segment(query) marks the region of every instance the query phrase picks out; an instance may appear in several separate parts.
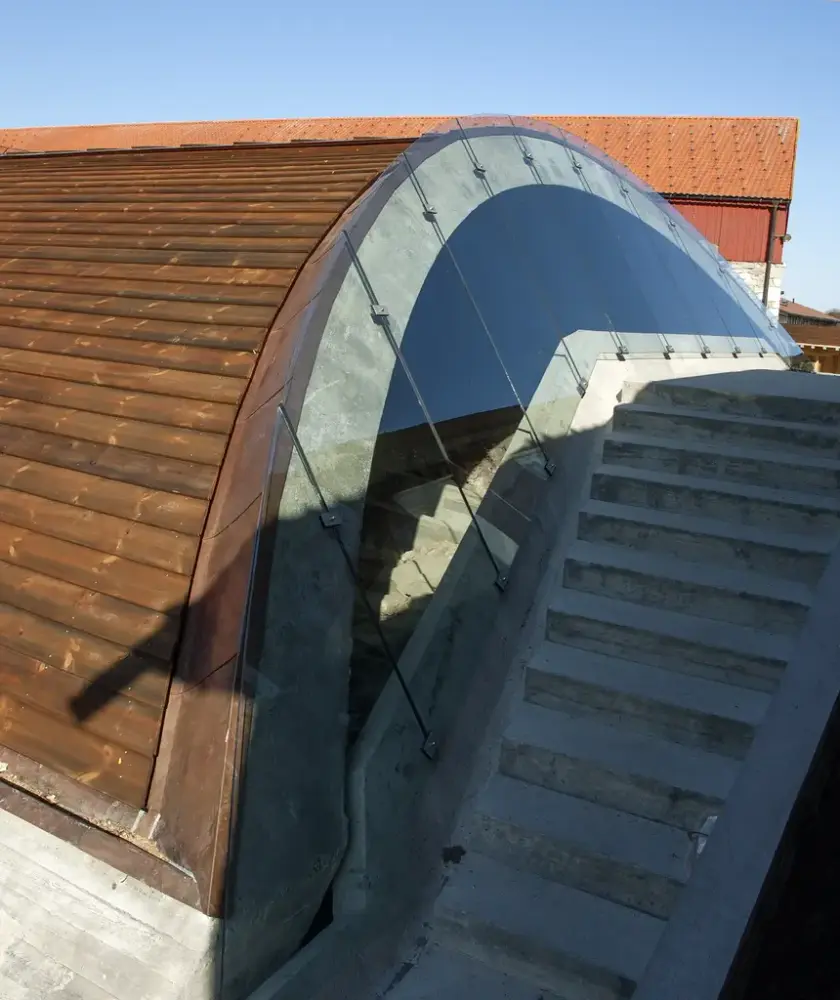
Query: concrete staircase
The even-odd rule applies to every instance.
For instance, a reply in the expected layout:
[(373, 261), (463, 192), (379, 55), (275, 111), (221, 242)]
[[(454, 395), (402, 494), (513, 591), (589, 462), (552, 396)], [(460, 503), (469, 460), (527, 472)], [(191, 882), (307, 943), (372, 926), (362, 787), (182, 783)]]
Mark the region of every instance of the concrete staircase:
[(840, 531), (840, 404), (733, 394), (664, 382), (624, 389), (557, 585), (550, 598), (544, 636), (527, 667), (507, 719), (493, 772), (456, 837), (465, 854), (451, 865), (432, 920), (431, 943), (412, 969), (386, 991), (389, 1000), (612, 1000), (632, 994), (721, 811), (803, 626), (813, 592)]

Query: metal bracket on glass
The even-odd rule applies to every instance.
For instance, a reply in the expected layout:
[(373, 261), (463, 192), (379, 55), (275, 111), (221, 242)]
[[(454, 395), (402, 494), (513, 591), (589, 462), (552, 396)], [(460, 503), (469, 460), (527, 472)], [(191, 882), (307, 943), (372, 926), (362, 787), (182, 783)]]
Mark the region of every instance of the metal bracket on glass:
[(430, 731), (426, 737), (421, 748), (422, 753), (431, 761), (437, 760), (439, 753), (439, 747), (436, 739), (433, 733)]
[(412, 184), (417, 194), (422, 206), (422, 214), (425, 220), (436, 225), (437, 222), (437, 210), (429, 203), (422, 186), (416, 176), (413, 168), (406, 154), (403, 152), (403, 158)]
[(710, 357), (711, 351), (707, 343), (700, 337), (698, 337), (699, 342), (700, 346), (700, 351), (701, 357), (706, 358)]
[(534, 165), (535, 159), (529, 150), (522, 137), (515, 131), (513, 135), (524, 161), (529, 167)]
[(626, 356), (628, 352), (627, 346), (613, 329), (610, 329), (610, 335), (616, 351), (617, 358), (620, 360), (626, 360)]
[(472, 167), (473, 172), (480, 180), (485, 180), (487, 172), (486, 168), (483, 166), (476, 155), (471, 143), (459, 119), (456, 119), (461, 135), (462, 142), (465, 148)]
[(556, 463), (550, 459), (546, 459), (544, 466), (544, 470), (548, 476), (552, 476), (556, 471)]
[(333, 510), (326, 510), (321, 512), (320, 517), (322, 525), (326, 528), (333, 528), (341, 526), (342, 522), (341, 514), (337, 511)]
[(572, 165), (574, 170), (579, 173), (583, 173), (583, 164), (576, 158), (572, 156)]
[[(434, 760), (437, 753), (437, 743), (407, 683), (383, 630), (382, 625), (360, 582), (352, 556), (347, 548), (340, 532), (335, 532), (333, 536), (348, 571), (354, 587), (378, 636), (391, 670), (401, 688), (423, 738), (422, 751), (430, 760)], [(329, 507), (292, 421), (282, 403), (279, 407), (279, 413), (286, 426), (293, 448), (314, 491), (321, 509), (319, 514), (322, 525), (326, 528), (334, 528), (341, 524), (341, 518), (337, 511)]]
[(381, 326), (388, 322), (389, 316), (387, 308), (378, 303), (373, 303), (371, 306), (371, 317), (376, 324)]
[(509, 579), (508, 574), (503, 572), (499, 572), (496, 577), (495, 584), (498, 589), (503, 592), (506, 590)]

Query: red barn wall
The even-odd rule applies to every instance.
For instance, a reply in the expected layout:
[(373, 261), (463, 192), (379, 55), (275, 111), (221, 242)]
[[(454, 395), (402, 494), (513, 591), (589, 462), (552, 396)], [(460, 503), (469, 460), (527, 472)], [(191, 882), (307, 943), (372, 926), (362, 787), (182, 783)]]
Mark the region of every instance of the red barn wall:
[[(745, 206), (711, 202), (693, 202), (674, 199), (671, 203), (711, 242), (716, 245), (727, 260), (749, 262), (765, 262), (771, 211), (769, 206)], [(777, 237), (787, 232), (788, 207), (780, 207), (777, 212), (775, 233)], [(775, 239), (773, 263), (782, 264), (783, 243)]]

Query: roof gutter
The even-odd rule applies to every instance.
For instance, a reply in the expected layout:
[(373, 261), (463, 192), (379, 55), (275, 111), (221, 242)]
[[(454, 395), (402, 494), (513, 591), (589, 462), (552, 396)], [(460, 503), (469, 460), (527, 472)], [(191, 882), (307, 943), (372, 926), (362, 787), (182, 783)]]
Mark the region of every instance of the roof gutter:
[(791, 197), (769, 197), (722, 195), (664, 192), (661, 196), (670, 201), (679, 201), (691, 203), (709, 203), (730, 205), (744, 207), (771, 207), (775, 205), (777, 208), (790, 207)]

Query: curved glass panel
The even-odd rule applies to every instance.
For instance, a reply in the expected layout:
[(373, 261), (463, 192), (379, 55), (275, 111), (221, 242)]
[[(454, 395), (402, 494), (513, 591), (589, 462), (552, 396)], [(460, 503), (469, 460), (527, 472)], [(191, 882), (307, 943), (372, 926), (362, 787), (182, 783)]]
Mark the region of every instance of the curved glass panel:
[[(271, 567), (260, 656), (248, 662), (254, 681), (236, 848), (231, 874), (226, 948), (241, 940), (260, 913), (303, 923), (345, 856), (345, 748), (368, 753), (368, 733), (389, 761), (366, 784), (365, 837), (392, 826), (385, 814), (408, 803), (409, 769), (390, 762), (414, 760), (430, 730), (446, 730), (504, 601), (504, 591), (533, 529), (550, 530), (540, 519), (557, 443), (566, 435), (598, 358), (747, 353), (769, 348), (792, 355), (797, 351), (703, 239), (658, 196), (603, 154), (558, 130), (515, 133), (501, 120), (495, 133), (481, 120), (474, 150), (463, 131), (433, 133), (414, 148), (408, 173), (392, 172), (368, 230), (345, 229), (349, 255), (318, 321), (324, 326), (308, 331), (315, 359), (297, 420), (288, 417), (281, 493), (269, 510)], [(276, 801), (281, 788), (283, 820), (255, 803)], [(294, 887), (286, 900), (277, 899), (267, 880)], [(319, 774), (298, 769), (294, 758), (304, 752)], [(232, 959), (226, 977), (243, 974)]]

